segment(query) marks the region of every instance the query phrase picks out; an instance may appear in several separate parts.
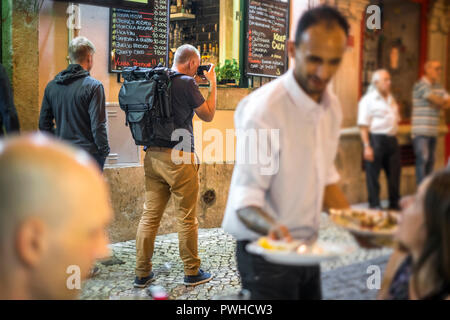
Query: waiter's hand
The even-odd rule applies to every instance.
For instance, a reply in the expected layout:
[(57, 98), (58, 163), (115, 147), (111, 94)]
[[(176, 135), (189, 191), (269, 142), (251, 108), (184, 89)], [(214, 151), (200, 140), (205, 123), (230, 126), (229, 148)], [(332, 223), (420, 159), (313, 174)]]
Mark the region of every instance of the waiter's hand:
[(374, 160), (374, 152), (371, 146), (368, 146), (364, 147), (364, 160), (371, 162), (375, 161)]
[(275, 225), (269, 230), (269, 234), (268, 235), (270, 239), (275, 240), (280, 240), (288, 242), (291, 242), (293, 239), (287, 227), (283, 225)]

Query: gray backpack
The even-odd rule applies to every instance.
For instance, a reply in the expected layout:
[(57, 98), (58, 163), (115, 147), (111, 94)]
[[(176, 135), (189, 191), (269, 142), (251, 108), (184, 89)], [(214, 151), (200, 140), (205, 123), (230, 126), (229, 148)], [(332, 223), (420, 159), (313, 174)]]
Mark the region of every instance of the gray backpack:
[(172, 110), (170, 90), (172, 79), (181, 74), (159, 65), (157, 67), (149, 69), (136, 67), (130, 68), (125, 68), (122, 73), (124, 81), (119, 93), (119, 100), (120, 108), (125, 112), (126, 120), (126, 124), (130, 129), (136, 145), (146, 146), (163, 142), (171, 141), (172, 134), (175, 129), (174, 115)]

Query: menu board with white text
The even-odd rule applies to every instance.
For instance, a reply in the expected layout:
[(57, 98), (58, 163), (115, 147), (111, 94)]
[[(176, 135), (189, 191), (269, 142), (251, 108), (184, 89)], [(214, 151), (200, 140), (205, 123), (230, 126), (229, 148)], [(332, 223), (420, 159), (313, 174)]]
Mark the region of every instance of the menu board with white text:
[(278, 77), (287, 71), (287, 66), (288, 62), (287, 55), (287, 47), (289, 24), (289, 4), (288, 0), (247, 0), (247, 37), (246, 46), (247, 50), (246, 59), (246, 66), (245, 70), (247, 75), (252, 76)]
[(120, 8), (111, 8), (110, 21), (110, 72), (121, 72), (124, 68), (137, 66), (145, 68), (151, 68), (161, 63), (167, 66), (168, 48), (169, 14), (168, 0), (148, 0), (149, 7), (141, 10), (135, 10)]

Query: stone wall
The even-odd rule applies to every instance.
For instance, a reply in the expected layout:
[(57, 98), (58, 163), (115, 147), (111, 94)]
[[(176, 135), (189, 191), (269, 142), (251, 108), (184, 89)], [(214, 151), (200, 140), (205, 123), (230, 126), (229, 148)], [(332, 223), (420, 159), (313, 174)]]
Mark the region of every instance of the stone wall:
[(12, 84), (14, 92), (14, 101), (18, 114), (22, 131), (32, 131), (37, 129), (38, 125), (38, 118), (40, 105), (38, 88), (39, 78), (39, 49), (38, 45), (39, 39), (39, 15), (31, 1), (12, 1), (12, 39), (11, 43), (12, 49), (12, 54), (10, 63), (12, 71)]
[[(105, 168), (105, 175), (110, 186), (112, 203), (115, 214), (115, 219), (109, 229), (110, 238), (112, 242), (117, 242), (134, 239), (136, 234), (137, 226), (141, 217), (144, 200), (144, 173), (143, 166), (134, 166), (136, 167)], [(199, 181), (200, 185), (197, 212), (200, 228), (213, 228), (220, 227), (222, 220), (227, 198), (233, 168), (233, 164), (201, 164), (199, 171)], [(159, 228), (159, 234), (164, 234), (177, 232), (177, 225), (176, 214), (172, 199), (170, 199)]]

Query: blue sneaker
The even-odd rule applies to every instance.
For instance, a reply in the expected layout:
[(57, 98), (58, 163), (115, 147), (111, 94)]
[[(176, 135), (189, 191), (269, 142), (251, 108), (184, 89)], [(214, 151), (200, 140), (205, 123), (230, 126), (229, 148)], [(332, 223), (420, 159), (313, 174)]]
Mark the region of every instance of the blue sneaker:
[(194, 286), (205, 283), (210, 281), (213, 277), (210, 273), (206, 272), (204, 272), (201, 268), (198, 273), (198, 275), (194, 276), (185, 276), (184, 279), (184, 284), (187, 286)]
[(154, 274), (152, 271), (151, 274), (147, 277), (145, 277), (141, 278), (136, 276), (135, 278), (134, 285), (135, 288), (144, 288), (148, 286), (154, 279)]

